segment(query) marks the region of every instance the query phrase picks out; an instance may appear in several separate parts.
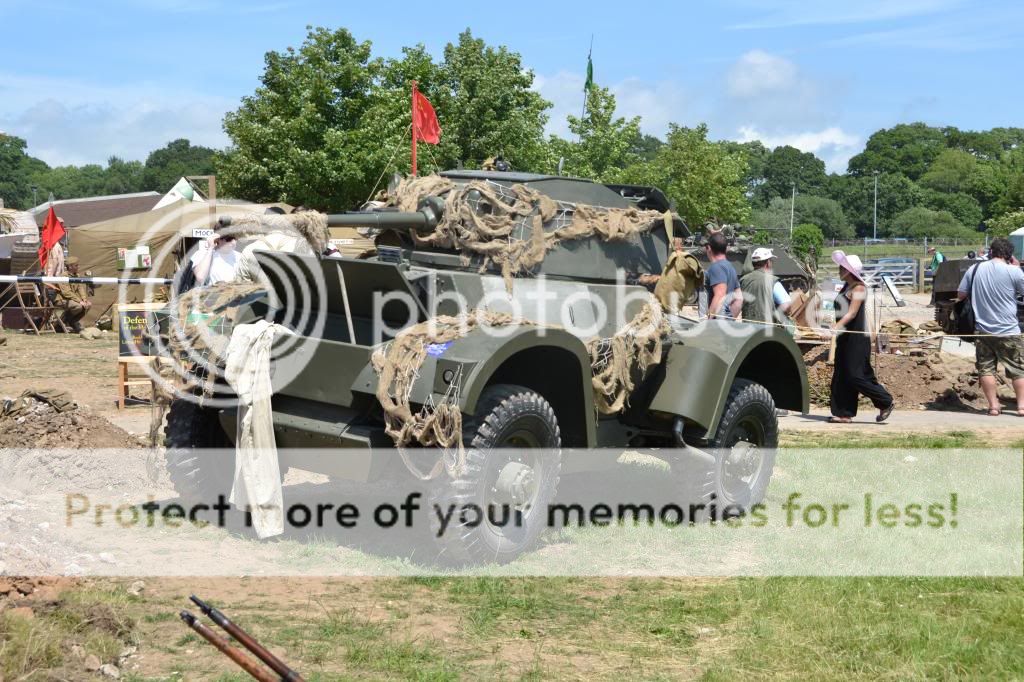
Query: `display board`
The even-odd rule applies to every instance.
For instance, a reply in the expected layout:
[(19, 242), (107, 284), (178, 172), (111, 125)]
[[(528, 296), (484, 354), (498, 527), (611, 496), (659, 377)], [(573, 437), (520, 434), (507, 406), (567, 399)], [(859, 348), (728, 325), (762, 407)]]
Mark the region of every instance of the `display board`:
[(128, 304), (115, 306), (116, 314), (114, 318), (119, 340), (119, 356), (123, 357), (137, 355), (149, 356), (158, 354), (158, 349), (153, 340), (158, 338), (160, 330), (167, 328), (167, 304), (160, 302)]
[(119, 270), (123, 270), (150, 269), (153, 265), (149, 245), (138, 245), (132, 248), (122, 247), (117, 247), (117, 266)]

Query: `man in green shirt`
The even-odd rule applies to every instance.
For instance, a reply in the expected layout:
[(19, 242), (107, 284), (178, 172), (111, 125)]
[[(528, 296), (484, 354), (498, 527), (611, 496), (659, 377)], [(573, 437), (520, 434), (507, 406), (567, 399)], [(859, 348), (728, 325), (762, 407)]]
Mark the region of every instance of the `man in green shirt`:
[(786, 314), (791, 304), (791, 298), (777, 278), (772, 273), (772, 262), (776, 257), (771, 249), (762, 247), (754, 250), (750, 257), (754, 269), (740, 279), (740, 288), (743, 293), (742, 320), (780, 326), (789, 328), (791, 324)]
[(928, 247), (927, 253), (932, 256), (932, 261), (928, 267), (932, 272), (934, 274), (941, 263), (945, 261), (944, 255), (934, 247)]

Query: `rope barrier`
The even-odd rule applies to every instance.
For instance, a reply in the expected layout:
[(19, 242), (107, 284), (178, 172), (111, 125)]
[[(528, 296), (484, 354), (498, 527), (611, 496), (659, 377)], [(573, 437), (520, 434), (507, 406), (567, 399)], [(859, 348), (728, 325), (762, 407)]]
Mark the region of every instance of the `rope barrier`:
[(20, 275), (0, 275), (0, 283), (30, 283), (53, 284), (92, 284), (96, 285), (115, 284), (162, 285), (169, 285), (173, 283), (173, 279), (165, 278), (141, 277), (135, 278), (101, 277), (37, 276)]
[[(1023, 334), (1014, 334), (1000, 335), (983, 333), (979, 334), (954, 334), (942, 332), (935, 332), (929, 335), (896, 333), (849, 330), (843, 329), (839, 334), (856, 334), (871, 335), (884, 334), (889, 337), (922, 339), (929, 340), (940, 338), (957, 338), (961, 339), (984, 338), (1013, 338)], [(739, 323), (757, 324), (764, 326), (777, 327), (791, 333), (795, 328), (777, 323), (754, 320), (735, 320), (727, 318), (714, 318)], [(813, 331), (820, 330), (824, 333), (832, 333), (837, 331), (833, 328), (822, 328), (796, 327), (795, 329), (809, 329)], [(692, 321), (694, 318), (686, 318)]]

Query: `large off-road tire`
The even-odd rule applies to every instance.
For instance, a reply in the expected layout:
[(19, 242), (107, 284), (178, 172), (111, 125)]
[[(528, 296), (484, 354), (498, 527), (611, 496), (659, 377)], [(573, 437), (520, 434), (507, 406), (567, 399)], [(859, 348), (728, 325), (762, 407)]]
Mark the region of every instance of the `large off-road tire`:
[(228, 450), (234, 447), (222, 427), (215, 411), (203, 408), (191, 400), (173, 400), (170, 405), (166, 421), (164, 442), (166, 447), (165, 456), (168, 474), (177, 492), (187, 500), (208, 503), (216, 502), (219, 495), (226, 496), (230, 493), (234, 474), (234, 458)]
[(700, 448), (715, 458), (710, 466), (683, 455), (672, 464), (673, 475), (684, 506), (694, 505), (694, 513), (687, 516), (690, 521), (717, 520), (747, 512), (762, 501), (772, 474), (778, 442), (778, 422), (773, 398), (764, 386), (745, 379), (737, 379), (731, 387), (722, 416), (714, 436), (708, 444)]
[[(529, 389), (513, 385), (495, 385), (486, 389), (480, 399), (476, 415), (465, 419), (462, 436), (468, 453), (465, 471), (455, 480), (442, 474), (430, 489), (432, 530), (442, 563), (460, 565), (510, 561), (534, 546), (545, 527), (548, 506), (555, 496), (561, 472), (560, 433), (554, 409), (541, 395)], [(445, 513), (455, 510), (443, 535), (436, 508)], [(471, 509), (484, 510), (483, 519)], [(500, 524), (507, 513), (508, 523)]]

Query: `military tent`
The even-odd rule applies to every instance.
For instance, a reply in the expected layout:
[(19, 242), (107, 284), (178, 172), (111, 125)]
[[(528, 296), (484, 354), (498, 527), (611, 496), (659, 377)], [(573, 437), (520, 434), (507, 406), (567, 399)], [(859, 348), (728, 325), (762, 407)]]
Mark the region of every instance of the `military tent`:
[[(75, 229), (69, 244), (69, 255), (79, 257), (79, 273), (107, 277), (173, 277), (186, 253), (195, 241), (206, 236), (218, 217), (228, 215), (236, 218), (254, 213), (262, 214), (268, 205), (240, 203), (217, 203), (212, 214), (210, 203), (177, 202), (161, 208), (81, 226)], [(109, 311), (112, 304), (118, 301), (120, 287), (113, 285), (96, 286), (92, 310), (85, 320), (89, 323)], [(160, 300), (169, 293), (161, 287), (127, 285), (123, 302), (132, 303)], [(289, 210), (287, 205), (271, 204)]]

